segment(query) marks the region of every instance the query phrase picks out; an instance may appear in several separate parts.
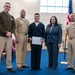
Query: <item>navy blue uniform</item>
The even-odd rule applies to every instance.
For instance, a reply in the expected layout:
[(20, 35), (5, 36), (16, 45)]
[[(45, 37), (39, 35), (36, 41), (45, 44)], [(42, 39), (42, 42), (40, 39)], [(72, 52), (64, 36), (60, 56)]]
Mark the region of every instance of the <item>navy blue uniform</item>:
[[(37, 45), (31, 44), (31, 68), (34, 69), (39, 69), (40, 67), (40, 63), (41, 55), (42, 45)], [(41, 38), (45, 39), (45, 31), (44, 24), (41, 23), (41, 22), (36, 26), (35, 22), (34, 22), (30, 24), (28, 34), (29, 39), (31, 37), (32, 38), (34, 36), (39, 37), (43, 37)]]

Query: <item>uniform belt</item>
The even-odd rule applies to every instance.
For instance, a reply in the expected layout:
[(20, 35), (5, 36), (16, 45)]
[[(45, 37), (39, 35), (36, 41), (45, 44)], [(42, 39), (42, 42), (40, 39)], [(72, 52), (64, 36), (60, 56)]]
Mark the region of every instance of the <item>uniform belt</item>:
[(73, 40), (73, 38), (68, 38), (71, 40)]
[(75, 39), (75, 38), (68, 38), (71, 40)]
[(29, 33), (25, 33), (19, 32), (19, 34), (24, 34), (25, 36)]

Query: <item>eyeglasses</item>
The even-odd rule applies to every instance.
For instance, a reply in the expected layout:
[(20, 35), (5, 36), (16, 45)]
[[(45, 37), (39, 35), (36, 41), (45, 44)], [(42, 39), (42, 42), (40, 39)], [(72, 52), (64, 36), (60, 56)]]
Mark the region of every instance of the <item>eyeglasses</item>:
[(10, 8), (12, 7), (9, 6), (4, 6)]

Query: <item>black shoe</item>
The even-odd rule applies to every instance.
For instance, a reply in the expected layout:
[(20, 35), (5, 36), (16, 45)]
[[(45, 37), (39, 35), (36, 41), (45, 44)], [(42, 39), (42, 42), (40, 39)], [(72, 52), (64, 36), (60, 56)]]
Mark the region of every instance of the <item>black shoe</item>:
[(14, 72), (16, 71), (12, 68), (8, 68), (7, 70), (13, 72)]
[(29, 66), (28, 65), (24, 65), (21, 67), (25, 68), (29, 68)]
[(38, 68), (36, 69), (40, 71), (42, 69)]
[(74, 68), (73, 73), (75, 73), (75, 69)]
[(70, 70), (74, 68), (68, 67), (64, 70)]
[(58, 68), (56, 67), (52, 68), (55, 70)]
[(53, 67), (52, 66), (52, 65), (48, 65), (47, 68)]
[(31, 68), (31, 71), (34, 71), (36, 69)]

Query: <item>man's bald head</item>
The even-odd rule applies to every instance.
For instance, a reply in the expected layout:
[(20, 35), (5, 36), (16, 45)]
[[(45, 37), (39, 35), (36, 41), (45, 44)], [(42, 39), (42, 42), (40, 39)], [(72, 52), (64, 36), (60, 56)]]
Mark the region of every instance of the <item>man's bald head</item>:
[(23, 8), (20, 13), (20, 16), (23, 18), (25, 18), (26, 14), (26, 12)]

